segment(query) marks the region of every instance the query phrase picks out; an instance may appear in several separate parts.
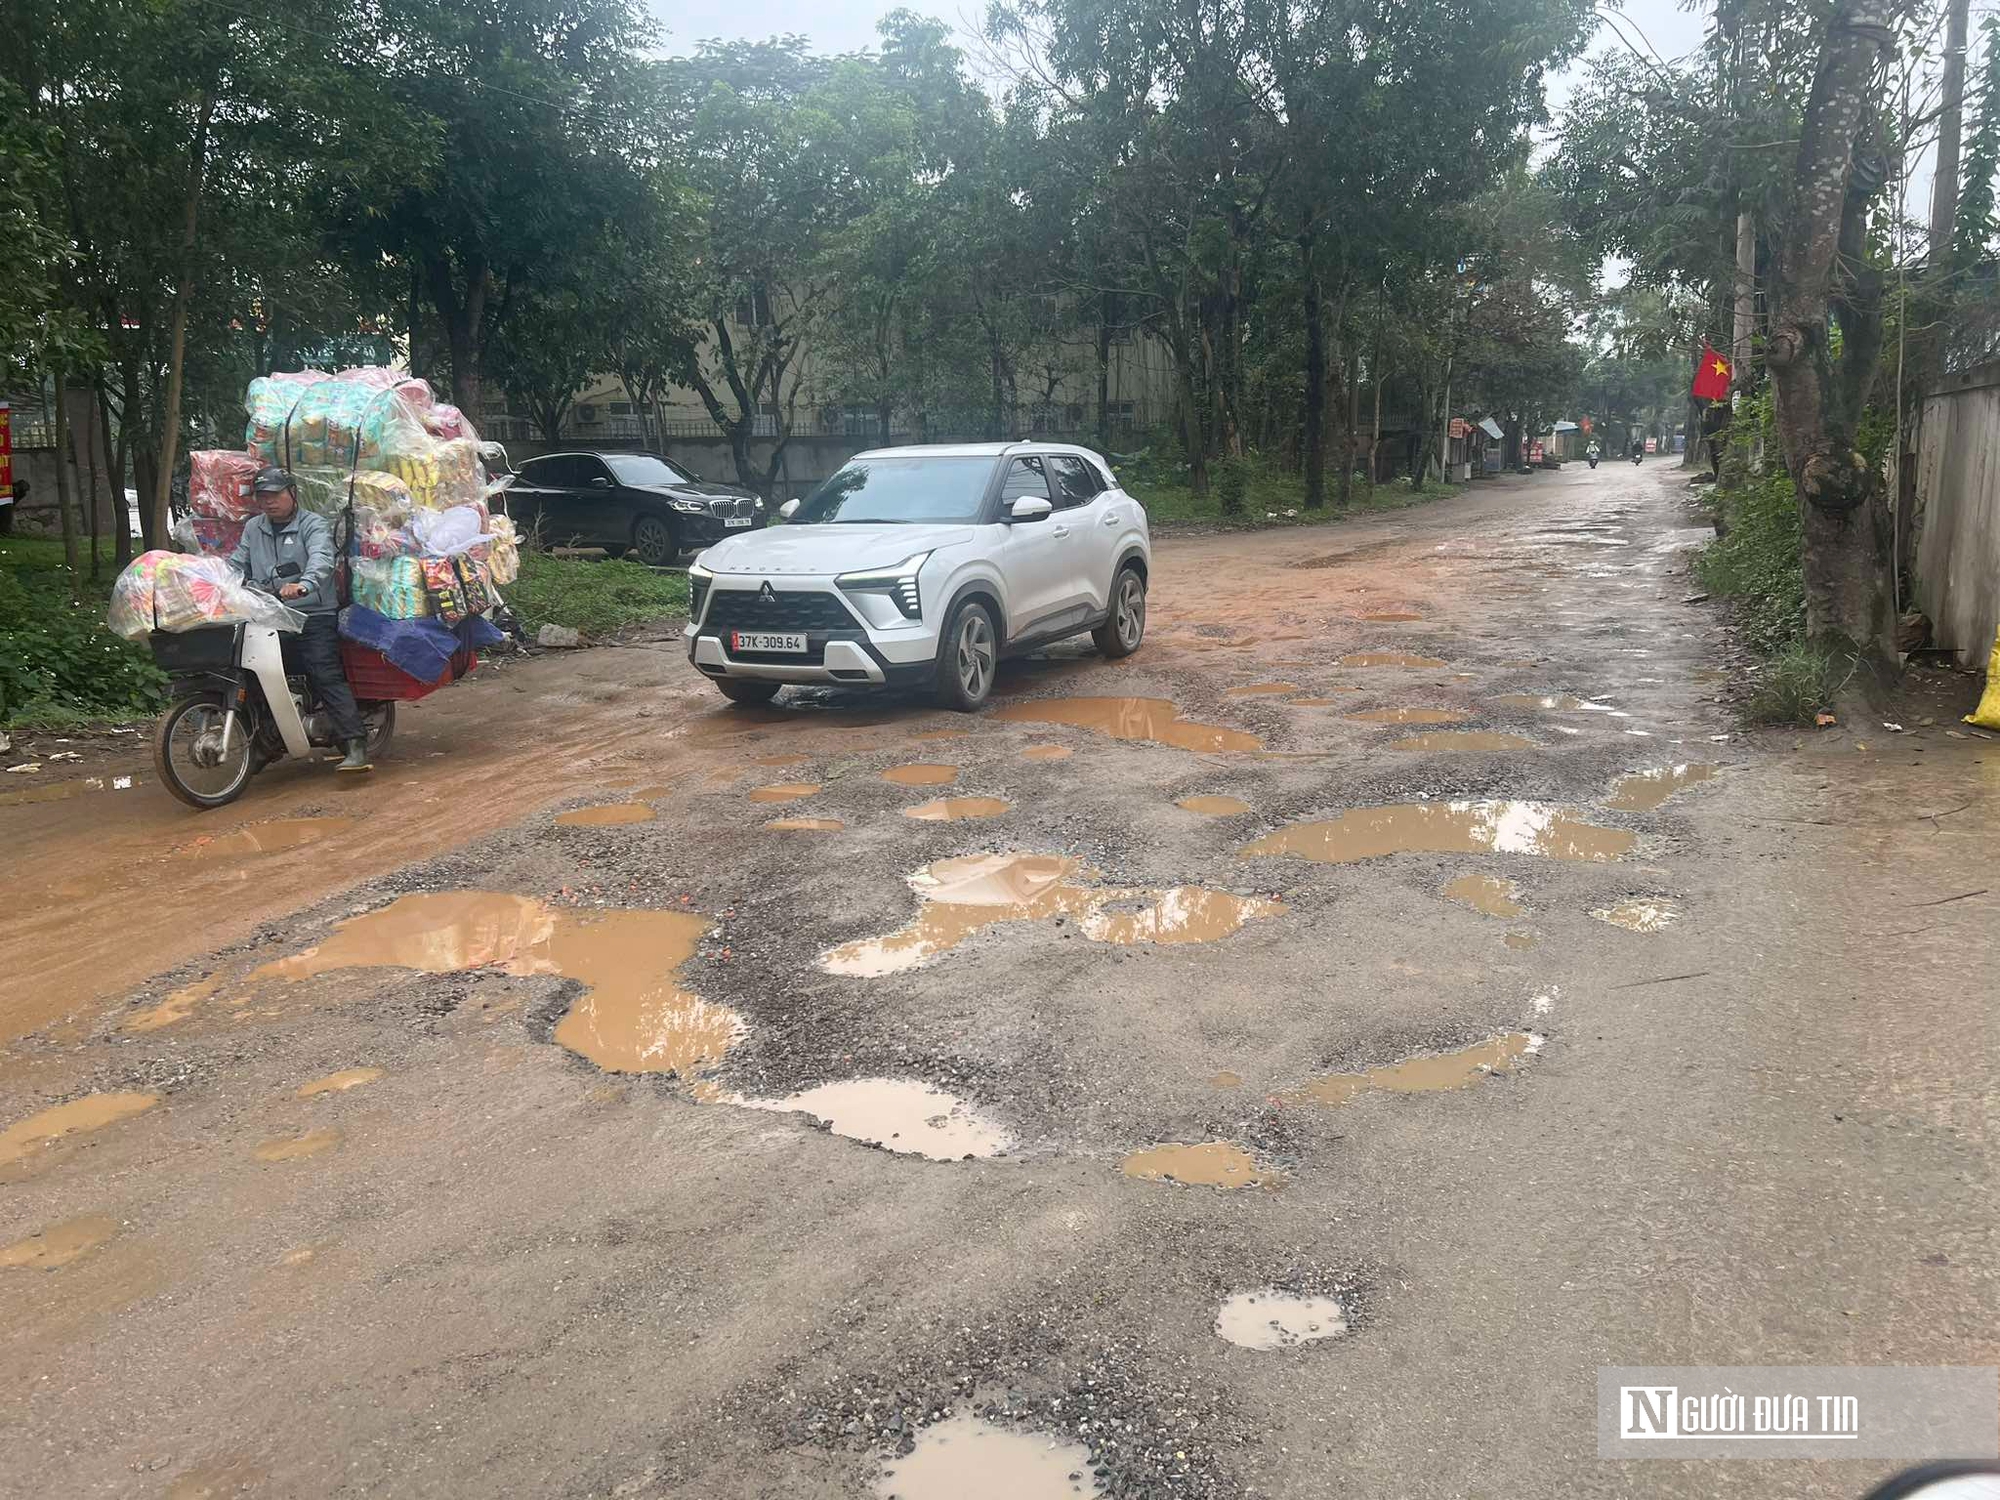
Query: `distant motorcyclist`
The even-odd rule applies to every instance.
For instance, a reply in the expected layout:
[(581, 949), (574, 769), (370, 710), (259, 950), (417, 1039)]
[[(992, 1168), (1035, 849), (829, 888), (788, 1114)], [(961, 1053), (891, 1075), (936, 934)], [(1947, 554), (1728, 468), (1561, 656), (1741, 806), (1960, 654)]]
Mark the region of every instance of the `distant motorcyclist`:
[(1591, 468), (1595, 468), (1601, 456), (1601, 447), (1598, 441), (1593, 438), (1586, 447), (1586, 457)]
[(264, 512), (246, 523), (242, 537), (228, 561), (250, 585), (276, 596), (305, 616), (299, 647), (300, 663), (327, 713), (330, 725), (346, 753), (337, 770), (363, 773), (372, 769), (367, 753), (365, 727), (341, 661), (336, 624), (338, 605), (334, 582), (336, 552), (328, 520), (299, 506), (293, 475), (281, 467), (266, 466), (254, 477), (253, 492)]
[(1636, 464), (1641, 463), (1644, 453), (1644, 439), (1635, 437), (1632, 441), (1630, 452), (1631, 461)]

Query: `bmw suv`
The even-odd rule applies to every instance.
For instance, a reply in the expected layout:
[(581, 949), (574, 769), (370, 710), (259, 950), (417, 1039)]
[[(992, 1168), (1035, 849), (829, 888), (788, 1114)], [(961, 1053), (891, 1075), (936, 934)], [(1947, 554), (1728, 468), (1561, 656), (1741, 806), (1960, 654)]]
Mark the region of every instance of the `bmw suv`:
[(689, 660), (735, 703), (765, 704), (786, 684), (927, 687), (947, 707), (969, 711), (986, 701), (999, 659), (1087, 631), (1110, 658), (1130, 655), (1143, 639), (1151, 552), (1143, 506), (1122, 491), (1102, 457), (1081, 447), (1023, 442), (889, 448), (858, 454), (806, 498), (780, 507), (781, 527), (726, 539), (702, 552), (690, 568)]

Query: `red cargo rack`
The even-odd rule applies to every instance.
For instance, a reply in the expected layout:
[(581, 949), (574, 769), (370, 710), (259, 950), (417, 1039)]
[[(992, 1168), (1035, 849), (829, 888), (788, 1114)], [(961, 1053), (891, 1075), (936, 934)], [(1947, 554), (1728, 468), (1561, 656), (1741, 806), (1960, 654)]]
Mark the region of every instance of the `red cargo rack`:
[(468, 675), (476, 668), (478, 658), (475, 650), (467, 649), (453, 656), (444, 674), (435, 681), (426, 683), (392, 665), (380, 652), (342, 640), (340, 647), (344, 669), (357, 701), (408, 701), (419, 699)]

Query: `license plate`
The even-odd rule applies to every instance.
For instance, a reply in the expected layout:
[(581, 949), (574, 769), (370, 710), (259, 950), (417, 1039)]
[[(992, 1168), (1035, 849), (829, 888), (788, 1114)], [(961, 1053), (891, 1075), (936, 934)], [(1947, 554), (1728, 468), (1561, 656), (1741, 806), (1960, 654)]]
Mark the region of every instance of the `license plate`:
[(744, 528), (751, 526), (753, 517), (724, 517), (723, 522), (725, 529)]
[(738, 652), (806, 653), (808, 649), (807, 636), (803, 633), (731, 632), (731, 650)]

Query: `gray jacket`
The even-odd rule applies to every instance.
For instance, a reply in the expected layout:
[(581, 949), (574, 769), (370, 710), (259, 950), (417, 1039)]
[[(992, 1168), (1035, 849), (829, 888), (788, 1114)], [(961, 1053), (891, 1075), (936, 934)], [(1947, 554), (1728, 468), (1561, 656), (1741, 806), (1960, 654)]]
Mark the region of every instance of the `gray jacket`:
[[(331, 526), (326, 518), (299, 506), (289, 521), (277, 526), (265, 515), (250, 518), (229, 563), (251, 584), (276, 596), (282, 584), (295, 581), (308, 585), (307, 594), (283, 601), (291, 608), (309, 614), (332, 612), (339, 608), (334, 583), (336, 556)], [(297, 564), (297, 571), (280, 578), (277, 569), (286, 564)]]

